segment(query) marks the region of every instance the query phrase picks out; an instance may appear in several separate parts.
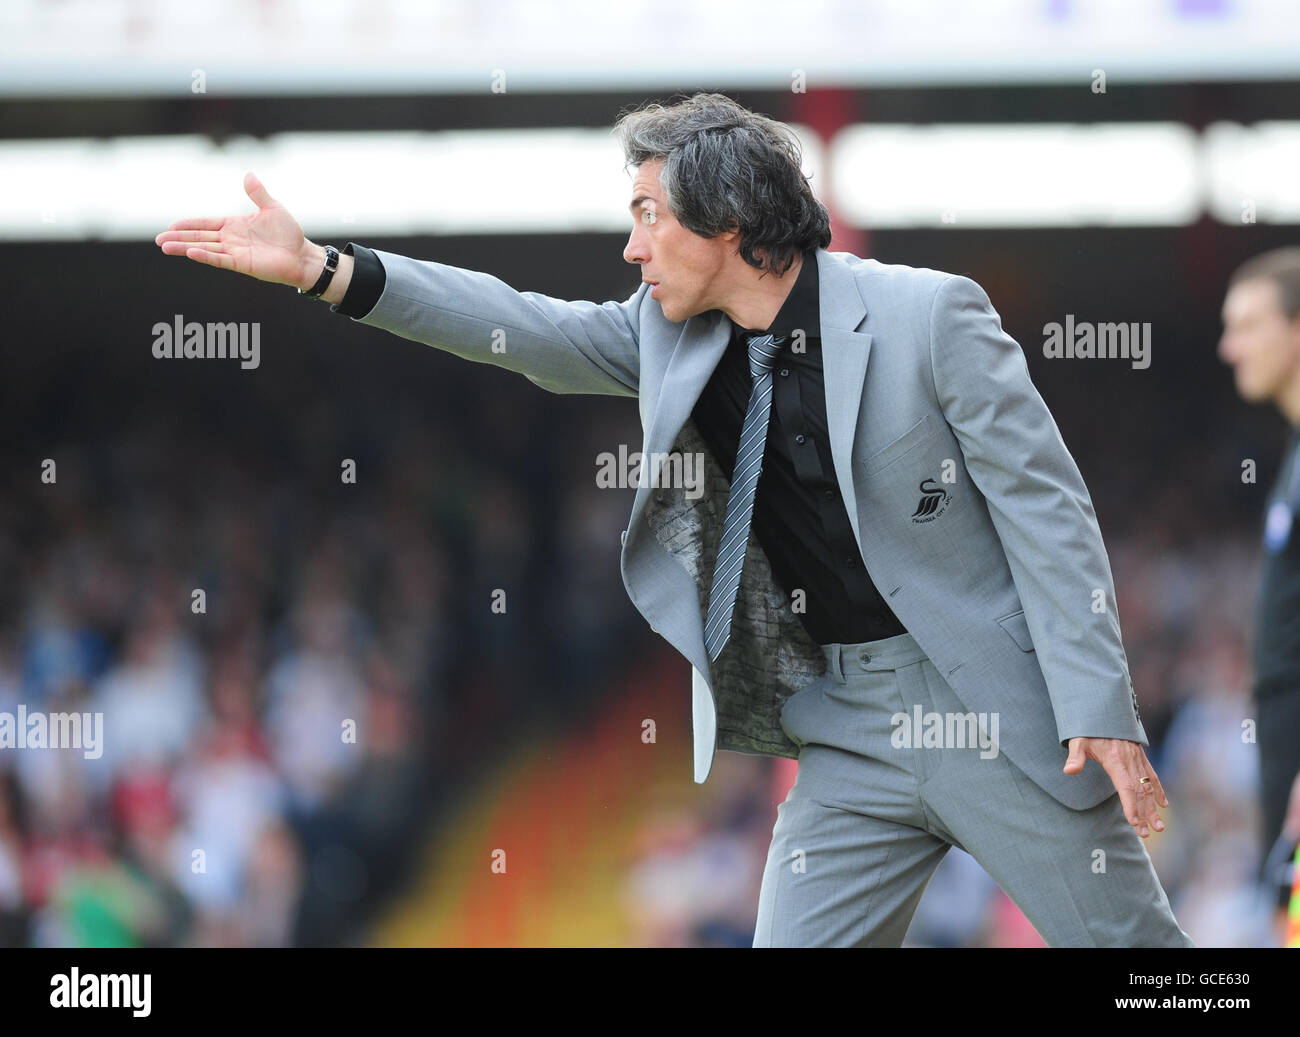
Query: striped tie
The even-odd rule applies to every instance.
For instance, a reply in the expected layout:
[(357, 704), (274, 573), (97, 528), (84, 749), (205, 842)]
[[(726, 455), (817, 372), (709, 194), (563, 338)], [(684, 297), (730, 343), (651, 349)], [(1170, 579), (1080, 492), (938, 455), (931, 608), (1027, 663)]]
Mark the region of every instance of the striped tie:
[(769, 423), (773, 387), (772, 368), (785, 340), (784, 336), (762, 335), (747, 336), (749, 361), (753, 384), (741, 433), (724, 523), (722, 538), (715, 564), (705, 628), (705, 643), (710, 661), (716, 659), (728, 640), (750, 531), (755, 495)]

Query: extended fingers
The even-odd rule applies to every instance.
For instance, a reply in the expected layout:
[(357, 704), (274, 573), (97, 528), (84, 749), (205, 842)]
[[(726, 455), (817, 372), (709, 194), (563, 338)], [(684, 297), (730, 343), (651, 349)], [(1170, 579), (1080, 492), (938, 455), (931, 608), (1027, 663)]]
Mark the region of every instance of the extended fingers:
[(197, 246), (189, 246), (184, 253), (190, 259), (206, 264), (230, 270), (235, 270), (235, 259), (227, 253), (207, 250)]
[(1137, 743), (1117, 741), (1106, 747), (1104, 765), (1120, 795), (1122, 807), (1126, 818), (1142, 838), (1147, 838), (1152, 827), (1157, 831), (1164, 831), (1164, 824), (1159, 815), (1157, 802), (1167, 805), (1162, 788), (1157, 790), (1157, 778)]
[(176, 221), (168, 225), (167, 231), (186, 230), (219, 230), (225, 221), (225, 217), (215, 217), (213, 218), (188, 218)]
[[(1139, 788), (1146, 800), (1167, 808), (1169, 804), (1169, 800), (1157, 773), (1147, 758), (1144, 750), (1139, 746), (1135, 745), (1135, 753), (1139, 776), (1138, 777)], [(1162, 824), (1157, 826), (1157, 831), (1163, 828)], [(1143, 782), (1143, 778), (1150, 779)]]
[(215, 242), (220, 240), (219, 230), (168, 230), (156, 235), (155, 243), (161, 245), (167, 242)]
[(1144, 760), (1147, 775), (1152, 779), (1150, 785), (1154, 790), (1156, 802), (1162, 807), (1169, 807), (1169, 802), (1168, 797), (1158, 776), (1154, 769)]
[[(1144, 774), (1139, 777), (1140, 807), (1144, 823), (1143, 828), (1148, 823), (1157, 831), (1163, 831), (1165, 825), (1159, 815), (1154, 781), (1141, 779), (1151, 777)], [(1140, 829), (1138, 833), (1145, 837), (1146, 832)]]
[[(1140, 836), (1146, 838), (1149, 834), (1149, 826), (1157, 831), (1164, 831), (1164, 823), (1160, 817), (1154, 778), (1144, 757), (1131, 761), (1126, 768), (1129, 779), (1129, 786), (1132, 791), (1132, 810), (1129, 814), (1130, 823), (1134, 823), (1134, 813), (1136, 816), (1136, 827)], [(1158, 798), (1163, 798), (1162, 792)]]
[(225, 253), (229, 252), (229, 247), (223, 242), (210, 241), (204, 242), (200, 245), (183, 241), (166, 241), (161, 243), (161, 251), (168, 255), (188, 255), (191, 250), (198, 249), (204, 251)]

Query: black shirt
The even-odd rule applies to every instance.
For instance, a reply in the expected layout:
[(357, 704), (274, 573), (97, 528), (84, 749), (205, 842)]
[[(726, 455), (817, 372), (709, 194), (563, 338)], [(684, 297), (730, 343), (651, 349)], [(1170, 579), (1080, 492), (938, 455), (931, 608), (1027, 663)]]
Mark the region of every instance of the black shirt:
[[(752, 532), (770, 559), (774, 577), (792, 603), (794, 590), (804, 591), (803, 611), (796, 613), (816, 644), (864, 642), (906, 632), (866, 572), (835, 476), (828, 434), (820, 332), (819, 281), (815, 251), (807, 251), (795, 283), (772, 325), (766, 329), (733, 329), (732, 340), (696, 404), (691, 418), (730, 479), (752, 384), (743, 334), (757, 330), (788, 335), (801, 328), (806, 336), (804, 353), (795, 353), (787, 341), (774, 367), (772, 411), (752, 520)], [(343, 299), (330, 309), (356, 319), (366, 316), (381, 297), (386, 279), (382, 264), (374, 252), (350, 241), (342, 251), (355, 257), (352, 278)]]
[(773, 371), (772, 410), (755, 500), (752, 531), (771, 561), (774, 577), (791, 601), (794, 590), (804, 590), (806, 611), (796, 613), (815, 643), (857, 643), (906, 633), (867, 574), (835, 476), (828, 431), (820, 333), (819, 281), (815, 251), (806, 252), (796, 281), (772, 325), (764, 330), (734, 327), (731, 342), (693, 409), (692, 419), (729, 478), (732, 473), (752, 385), (745, 334), (760, 331), (789, 336), (798, 328), (806, 335), (804, 352), (795, 352), (789, 340), (777, 358)]
[(1279, 475), (1269, 494), (1265, 523), (1262, 574), (1256, 610), (1257, 618), (1254, 657), (1256, 696), (1300, 690), (1300, 513), (1300, 426), (1290, 432)]

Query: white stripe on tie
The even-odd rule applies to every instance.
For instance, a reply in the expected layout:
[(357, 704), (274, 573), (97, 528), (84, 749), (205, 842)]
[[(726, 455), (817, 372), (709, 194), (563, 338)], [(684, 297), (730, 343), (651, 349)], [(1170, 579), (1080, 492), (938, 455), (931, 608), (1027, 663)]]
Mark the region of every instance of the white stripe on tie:
[(747, 546), (750, 534), (756, 487), (761, 473), (763, 454), (769, 424), (773, 386), (772, 368), (785, 340), (784, 336), (763, 334), (747, 336), (749, 363), (753, 384), (739, 442), (721, 540), (715, 565), (705, 627), (705, 642), (710, 660), (716, 659), (728, 640)]

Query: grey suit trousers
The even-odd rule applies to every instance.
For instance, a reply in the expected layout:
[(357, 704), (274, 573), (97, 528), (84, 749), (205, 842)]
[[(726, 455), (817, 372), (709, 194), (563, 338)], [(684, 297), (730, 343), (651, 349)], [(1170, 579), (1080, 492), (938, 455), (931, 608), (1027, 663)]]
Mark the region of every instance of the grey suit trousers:
[[(1049, 946), (1194, 946), (1177, 923), (1141, 838), (1125, 818), (1117, 793), (1088, 810), (1069, 809), (1030, 780), (990, 743), (964, 737), (945, 722), (944, 746), (927, 747), (918, 725), (909, 733), (901, 719), (966, 717), (969, 713), (909, 633), (856, 645), (826, 645), (827, 673), (787, 700), (780, 724), (800, 749), (797, 779), (779, 810), (762, 882), (754, 946), (899, 946), (931, 875), (951, 845), (969, 852), (1019, 907)], [(986, 736), (996, 732), (992, 718), (982, 718)], [(1016, 718), (998, 717), (999, 729)]]

